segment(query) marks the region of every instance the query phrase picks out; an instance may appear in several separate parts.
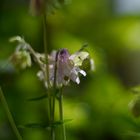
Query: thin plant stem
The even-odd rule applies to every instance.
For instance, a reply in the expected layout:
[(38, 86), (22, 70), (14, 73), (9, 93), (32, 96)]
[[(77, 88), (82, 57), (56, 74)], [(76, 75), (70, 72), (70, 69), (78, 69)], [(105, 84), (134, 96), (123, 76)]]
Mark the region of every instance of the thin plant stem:
[(44, 36), (43, 34), (44, 38), (44, 47), (45, 55), (46, 65), (45, 78), (47, 82), (48, 88), (48, 103), (49, 109), (48, 107), (49, 111), (48, 109), (49, 115), (49, 119), (51, 127), (51, 140), (55, 140), (55, 133), (53, 125), (54, 119), (54, 106), (55, 102), (53, 98), (53, 97), (50, 92), (50, 89), (51, 85), (50, 87), (49, 74), (49, 68), (48, 53), (48, 49), (47, 34), (47, 24), (46, 11), (46, 7), (44, 8), (43, 17), (43, 24)]
[(54, 112), (54, 105), (55, 107), (54, 103), (55, 105), (55, 101), (56, 100), (52, 99), (52, 114), (51, 118), (52, 116), (51, 121), (51, 136), (52, 140), (55, 140), (55, 129), (53, 125), (54, 121), (54, 114), (53, 116)]
[[(56, 53), (55, 62), (54, 73), (54, 77), (53, 90), (52, 103), (52, 124), (54, 123), (55, 115), (55, 101), (56, 93), (57, 89), (56, 88), (57, 74), (57, 63), (59, 51)], [(55, 140), (55, 131), (53, 126), (52, 125), (51, 133), (51, 134), (54, 139)]]
[(50, 109), (52, 109), (51, 112), (52, 113), (51, 116), (51, 136), (52, 140), (55, 140), (55, 129), (53, 125), (54, 121), (54, 116), (55, 112), (54, 114), (55, 110), (55, 101), (54, 94), (51, 99), (52, 108)]
[(51, 110), (50, 114), (51, 112), (51, 118), (50, 122), (51, 128), (51, 136), (52, 140), (55, 140), (55, 129), (53, 125), (54, 121), (55, 109), (55, 96), (53, 92), (53, 95), (51, 97), (51, 108), (52, 106)]
[(48, 105), (49, 107), (48, 108), (49, 120), (51, 120), (51, 107), (52, 109), (51, 105), (51, 101), (50, 88), (49, 73), (48, 57), (48, 51), (47, 36), (47, 29), (46, 25), (47, 27), (46, 14), (44, 10), (43, 17), (43, 29), (44, 33), (43, 34), (44, 40), (44, 44), (45, 58), (46, 67), (45, 74), (45, 81), (47, 81), (48, 90), (47, 88), (48, 92), (47, 95), (48, 93)]
[(66, 133), (64, 121), (64, 117), (63, 106), (63, 100), (62, 87), (60, 90), (59, 103), (59, 108), (60, 120), (62, 123), (62, 130), (63, 140), (66, 140)]
[(17, 128), (14, 120), (10, 111), (7, 103), (1, 88), (0, 86), (0, 98), (6, 112), (8, 119), (15, 134), (18, 140), (23, 140), (22, 137), (19, 132)]
[(47, 23), (46, 12), (44, 12), (43, 17), (43, 24), (44, 36), (43, 34), (44, 38), (44, 49), (45, 53), (46, 67), (46, 79), (48, 86), (49, 89), (50, 87), (49, 74), (49, 67), (48, 63), (49, 65), (48, 58), (48, 49), (47, 36)]

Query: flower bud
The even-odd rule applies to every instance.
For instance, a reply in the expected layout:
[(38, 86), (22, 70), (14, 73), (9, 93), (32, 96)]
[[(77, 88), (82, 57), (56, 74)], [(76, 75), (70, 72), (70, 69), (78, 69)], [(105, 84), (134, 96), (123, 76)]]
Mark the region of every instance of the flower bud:
[(14, 68), (21, 69), (25, 69), (26, 67), (30, 67), (31, 65), (31, 58), (29, 52), (25, 51), (17, 51), (12, 55), (11, 60), (12, 64), (16, 67)]

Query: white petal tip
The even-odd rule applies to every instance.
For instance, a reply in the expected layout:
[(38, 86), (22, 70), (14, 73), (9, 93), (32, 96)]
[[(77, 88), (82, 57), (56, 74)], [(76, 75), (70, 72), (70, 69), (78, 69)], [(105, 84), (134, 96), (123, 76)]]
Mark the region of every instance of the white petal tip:
[(44, 84), (47, 89), (48, 87), (48, 85), (46, 81)]
[(80, 84), (80, 80), (78, 76), (76, 79), (76, 83), (79, 84)]
[(43, 73), (44, 72), (40, 71), (37, 73), (37, 77), (41, 80), (43, 80), (44, 76), (43, 78)]
[(84, 76), (86, 76), (86, 72), (83, 70), (78, 71)]
[(90, 63), (91, 69), (93, 72), (95, 70), (95, 66), (94, 61), (93, 59), (90, 59)]

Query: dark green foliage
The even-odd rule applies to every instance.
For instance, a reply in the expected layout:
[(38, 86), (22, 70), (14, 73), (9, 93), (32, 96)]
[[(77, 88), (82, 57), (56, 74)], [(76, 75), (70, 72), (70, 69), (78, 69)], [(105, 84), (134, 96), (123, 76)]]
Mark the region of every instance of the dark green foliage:
[[(50, 14), (49, 25), (49, 50), (61, 48), (67, 48), (72, 52), (79, 50), (82, 43), (86, 41), (89, 43), (88, 51), (95, 57), (96, 70), (94, 73), (90, 73), (86, 78), (81, 80), (81, 84), (79, 85), (72, 84), (64, 89), (64, 103), (65, 109), (64, 114), (66, 118), (74, 118), (71, 124), (67, 124), (67, 127), (68, 140), (140, 140), (139, 136), (134, 138), (124, 134), (129, 131), (140, 132), (140, 118), (134, 118), (128, 107), (128, 103), (132, 100), (133, 96), (128, 87), (129, 86), (140, 84), (140, 37), (140, 20), (139, 16), (120, 16), (112, 12), (115, 10), (115, 5), (110, 5), (116, 0), (73, 0), (71, 4), (67, 6), (60, 5), (66, 7), (55, 10), (57, 6), (53, 6), (55, 1), (51, 2), (49, 6), (56, 14), (54, 15)], [(38, 68), (34, 67), (29, 70), (16, 73), (11, 66), (6, 67), (4, 64), (6, 70), (4, 74), (3, 71), (0, 71), (0, 82), (3, 88), (8, 103), (15, 118), (16, 124), (25, 124), (28, 122), (46, 122), (46, 118), (47, 103), (43, 103), (48, 99), (45, 97), (40, 100), (37, 100), (35, 104), (30, 102), (25, 101), (25, 99), (36, 98), (35, 95), (39, 95), (37, 98), (44, 96), (42, 89), (38, 80), (35, 76)], [(28, 11), (29, 5), (23, 0), (2, 0), (0, 7), (0, 66), (1, 68), (9, 56), (15, 49), (15, 45), (8, 42), (9, 38), (15, 35), (22, 35), (29, 42), (36, 51), (43, 52), (42, 33), (42, 25), (39, 19), (31, 16)], [(10, 127), (0, 102), (0, 140), (16, 140)], [(46, 135), (38, 130), (36, 132), (28, 130), (23, 130), (23, 134), (25, 134), (25, 140), (46, 140)], [(132, 90), (137, 94), (140, 90)], [(57, 2), (59, 6), (62, 1), (57, 1)], [(87, 65), (88, 65), (88, 62), (83, 62)]]

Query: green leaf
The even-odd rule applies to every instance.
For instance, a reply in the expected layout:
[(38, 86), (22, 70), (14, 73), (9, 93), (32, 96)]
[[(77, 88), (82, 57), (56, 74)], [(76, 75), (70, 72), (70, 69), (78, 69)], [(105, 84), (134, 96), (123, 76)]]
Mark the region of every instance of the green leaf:
[(47, 94), (44, 94), (44, 95), (37, 97), (27, 99), (27, 101), (38, 101), (44, 99), (48, 97)]
[(84, 43), (80, 49), (79, 52), (82, 51), (84, 51), (86, 47), (87, 48), (88, 47), (88, 43)]
[(37, 129), (48, 129), (52, 127), (55, 127), (61, 125), (65, 123), (67, 123), (73, 120), (71, 119), (67, 119), (63, 121), (55, 121), (55, 122), (51, 124), (39, 123), (29, 123), (24, 125), (20, 125), (19, 128), (26, 129), (26, 128)]
[(55, 121), (53, 124), (53, 126), (61, 125), (69, 122), (73, 120), (74, 119), (66, 119), (63, 121), (59, 120), (61, 121)]
[(21, 128), (26, 128), (39, 129), (45, 129), (50, 127), (49, 124), (45, 124), (41, 123), (43, 124), (37, 123), (31, 123), (27, 124), (18, 126)]

